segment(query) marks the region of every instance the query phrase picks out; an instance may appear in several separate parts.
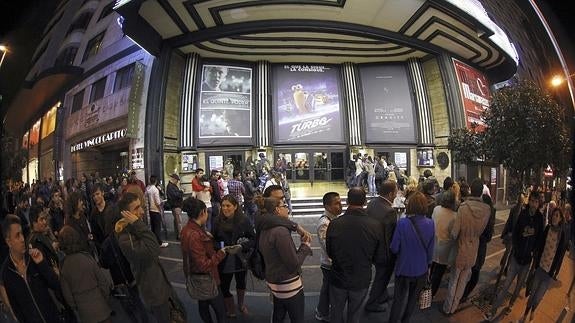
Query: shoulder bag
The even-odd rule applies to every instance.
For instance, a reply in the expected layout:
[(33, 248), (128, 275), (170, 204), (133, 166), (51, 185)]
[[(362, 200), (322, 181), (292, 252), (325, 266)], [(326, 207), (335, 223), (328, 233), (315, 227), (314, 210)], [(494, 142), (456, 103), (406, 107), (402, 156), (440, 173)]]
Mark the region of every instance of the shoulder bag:
[[(188, 293), (192, 299), (201, 300), (207, 300), (215, 298), (218, 294), (219, 290), (218, 286), (215, 280), (210, 273), (185, 273), (186, 279), (186, 288)], [(183, 252), (183, 260), (187, 264), (183, 267), (189, 270), (190, 264), (189, 254)]]
[[(420, 309), (426, 309), (431, 307), (432, 297), (432, 293), (431, 284), (428, 276), (427, 275), (425, 287), (420, 291), (418, 301)], [(409, 217), (410, 222), (415, 230), (420, 242), (422, 247), (425, 252), (427, 252), (424, 241), (419, 229), (415, 223), (413, 217)]]

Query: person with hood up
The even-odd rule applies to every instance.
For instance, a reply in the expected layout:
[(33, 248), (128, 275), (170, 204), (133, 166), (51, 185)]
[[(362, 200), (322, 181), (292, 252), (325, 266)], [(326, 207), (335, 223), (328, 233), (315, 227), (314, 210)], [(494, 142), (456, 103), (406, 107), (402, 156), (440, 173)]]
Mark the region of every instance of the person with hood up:
[(449, 315), (453, 314), (457, 309), (462, 296), (472, 273), (472, 267), (475, 265), (479, 246), (479, 239), (489, 221), (491, 210), (489, 206), (483, 202), (481, 198), (483, 187), (483, 183), (481, 179), (475, 179), (471, 185), (471, 195), (462, 203), (458, 209), (451, 233), (452, 237), (456, 240), (457, 250), (454, 266), (452, 267), (448, 290), (448, 294), (443, 305), (443, 310), (444, 314)]

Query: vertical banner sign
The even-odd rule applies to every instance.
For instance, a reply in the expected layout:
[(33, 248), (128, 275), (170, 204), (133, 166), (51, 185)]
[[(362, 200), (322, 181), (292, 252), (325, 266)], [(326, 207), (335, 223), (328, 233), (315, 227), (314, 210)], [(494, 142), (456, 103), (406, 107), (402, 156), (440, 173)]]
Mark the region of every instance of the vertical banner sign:
[(275, 65), (273, 70), (274, 76), (274, 102), (273, 106), (274, 128), (274, 139), (276, 143), (343, 143), (342, 121), (340, 108), (339, 81), (340, 72), (338, 66), (324, 65)]
[(145, 69), (145, 65), (139, 62), (135, 62), (134, 71), (131, 87), (129, 95), (128, 106), (128, 123), (126, 136), (132, 138), (138, 138), (139, 123), (139, 119), (140, 103), (144, 83)]
[(366, 140), (367, 143), (416, 143), (416, 124), (414, 108), (405, 65), (385, 65), (373, 66), (369, 65), (360, 67), (361, 82), (363, 90), (365, 118)]
[(200, 145), (228, 144), (252, 144), (252, 68), (218, 65), (203, 65), (198, 114), (198, 137)]
[(481, 117), (482, 112), (489, 107), (491, 96), (487, 79), (482, 73), (471, 67), (457, 60), (453, 59), (456, 73), (458, 80), (462, 102), (464, 107), (466, 123), (467, 128), (471, 129), (474, 122), (477, 126), (476, 131), (483, 131), (485, 127), (485, 124)]

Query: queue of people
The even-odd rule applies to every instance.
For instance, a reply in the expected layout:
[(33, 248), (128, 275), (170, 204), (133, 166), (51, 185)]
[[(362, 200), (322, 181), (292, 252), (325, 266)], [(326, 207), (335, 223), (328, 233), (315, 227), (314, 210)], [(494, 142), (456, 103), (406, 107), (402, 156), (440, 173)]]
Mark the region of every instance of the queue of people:
[[(114, 318), (111, 302), (118, 302), (132, 322), (184, 322), (187, 315), (159, 260), (160, 249), (166, 246), (161, 237), (161, 198), (156, 176), (151, 176), (147, 188), (133, 180), (116, 201), (106, 198), (106, 187), (100, 183), (89, 184), (90, 200), (86, 201), (82, 190), (52, 191), (49, 204), (35, 198), (29, 208), (24, 201), (17, 200), (13, 215), (6, 215), (2, 225), (2, 233), (7, 247), (0, 276), (0, 296), (13, 318), (21, 322), (111, 322)], [(408, 179), (404, 185), (386, 179), (377, 185), (377, 195), (367, 202), (368, 189), (359, 186), (349, 188), (345, 213), (338, 192), (328, 192), (323, 197), (324, 214), (320, 217), (316, 232), (321, 251), (322, 286), (315, 314), (316, 320), (327, 322), (359, 322), (363, 311), (380, 312), (389, 309), (389, 322), (409, 322), (416, 310), (419, 298), (426, 291), (435, 296), (449, 267), (447, 294), (441, 310), (447, 317), (453, 315), (470, 297), (477, 283), (486, 255), (487, 243), (492, 239), (495, 221), (495, 209), (482, 181), (477, 179), (469, 184), (447, 178), (439, 192), (437, 180), (429, 176), (420, 181)], [(304, 322), (305, 298), (301, 264), (312, 254), (311, 234), (290, 219), (285, 187), (280, 177), (266, 184), (263, 192), (253, 191), (239, 173), (227, 182), (227, 192), (220, 190), (218, 171), (208, 178), (199, 169), (194, 179), (195, 195), (185, 198), (178, 186), (179, 176), (172, 174), (166, 194), (175, 219), (175, 235), (180, 241), (188, 294), (197, 301), (199, 315), (204, 322), (224, 322), (250, 312), (246, 299), (246, 280), (252, 257), (258, 257), (264, 265), (262, 276), (271, 294), (273, 304), (271, 322), (283, 322), (287, 316), (293, 322)], [(508, 248), (500, 264), (505, 277), (493, 298), (487, 321), (497, 317), (513, 280), (518, 281), (505, 313), (510, 310), (523, 286), (527, 287), (528, 300), (522, 320), (531, 321), (552, 280), (557, 277), (569, 242), (573, 243), (574, 230), (570, 206), (542, 202), (542, 195), (536, 190), (530, 190), (527, 205), (522, 198), (511, 211), (502, 238)], [(387, 292), (392, 275), (395, 281), (392, 295)], [(300, 235), (299, 245), (293, 242), (292, 233)], [(230, 291), (233, 280), (235, 284), (235, 297)]]

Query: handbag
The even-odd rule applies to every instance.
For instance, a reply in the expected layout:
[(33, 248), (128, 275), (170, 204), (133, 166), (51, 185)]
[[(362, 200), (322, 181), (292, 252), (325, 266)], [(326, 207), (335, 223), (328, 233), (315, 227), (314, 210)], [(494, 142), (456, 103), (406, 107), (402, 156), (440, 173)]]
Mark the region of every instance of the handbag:
[(428, 279), (425, 285), (421, 291), (420, 292), (418, 301), (419, 305), (420, 310), (426, 309), (431, 307), (432, 299), (432, 293), (431, 284)]
[(192, 299), (201, 300), (207, 300), (215, 298), (218, 294), (219, 290), (218, 286), (212, 276), (208, 273), (192, 273), (187, 277), (186, 282), (186, 288), (189, 294)]
[[(422, 290), (420, 291), (418, 299), (419, 307), (421, 310), (426, 309), (431, 307), (432, 295), (431, 285), (429, 279), (429, 275), (426, 279), (426, 283)], [(414, 228), (419, 239), (421, 245), (425, 252), (427, 250), (422, 236), (412, 217), (408, 217), (411, 223)]]

